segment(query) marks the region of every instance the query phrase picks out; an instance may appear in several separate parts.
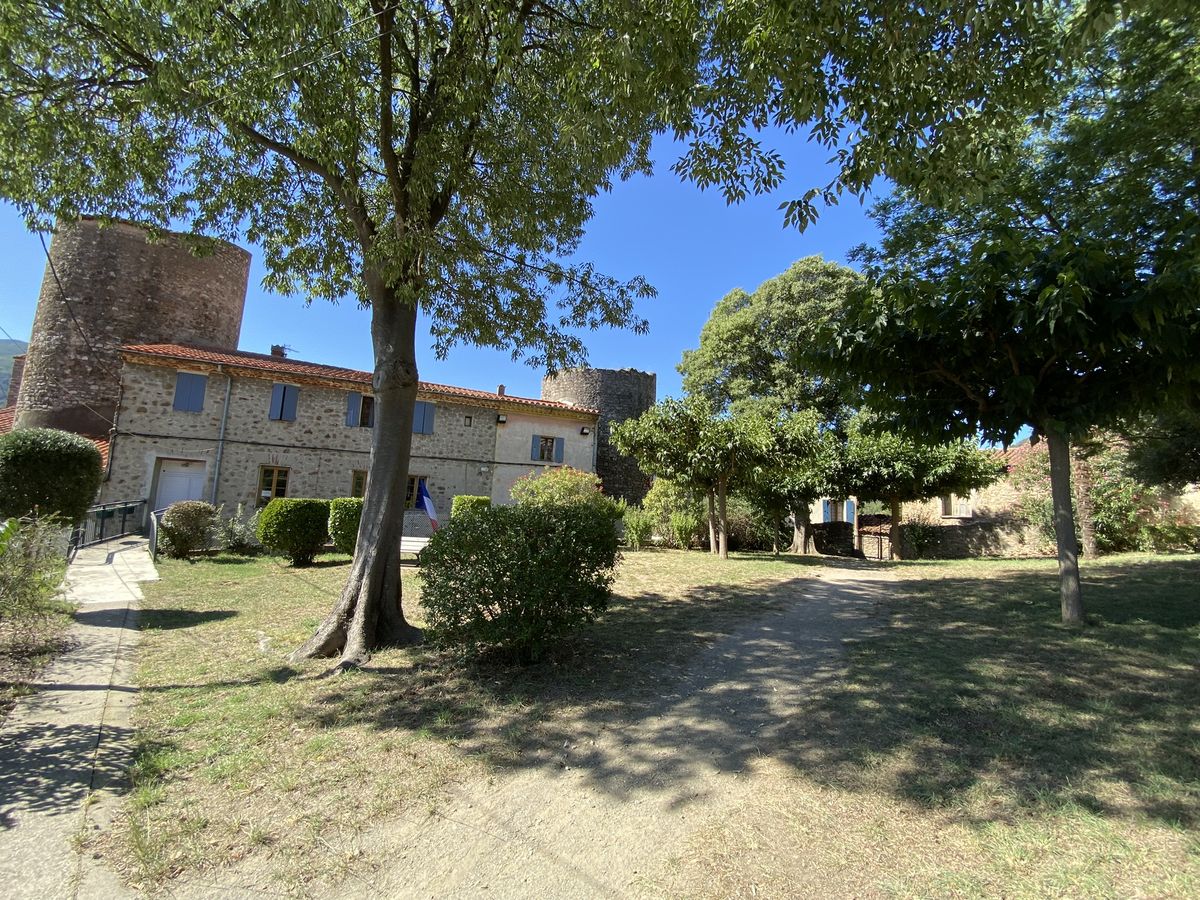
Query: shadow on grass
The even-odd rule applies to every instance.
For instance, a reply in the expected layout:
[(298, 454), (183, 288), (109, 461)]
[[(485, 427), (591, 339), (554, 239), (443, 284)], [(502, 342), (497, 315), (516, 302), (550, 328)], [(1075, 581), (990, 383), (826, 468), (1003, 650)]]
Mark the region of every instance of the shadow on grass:
[[(1005, 820), (1024, 807), (1075, 804), (1102, 815), (1142, 814), (1180, 826), (1200, 822), (1200, 759), (1194, 733), (1200, 683), (1196, 676), (1199, 558), (1131, 567), (1092, 566), (1086, 573), (1086, 601), (1097, 624), (1079, 631), (1057, 623), (1057, 581), (1046, 571), (979, 570), (979, 574), (890, 581), (852, 577), (833, 589), (821, 579), (691, 589), (682, 599), (649, 594), (622, 599), (599, 621), (550, 659), (524, 670), (460, 662), (427, 649), (405, 654), (413, 662), (332, 681), (300, 710), (300, 717), (327, 729), (353, 725), (426, 732), (508, 768), (571, 766), (596, 789), (624, 796), (635, 790), (673, 793), (680, 807), (695, 800), (696, 775), (741, 771), (761, 754), (784, 760), (803, 778), (852, 790), (884, 792), (927, 808), (952, 809), (968, 820)], [(840, 567), (860, 568), (859, 561), (839, 560)]]

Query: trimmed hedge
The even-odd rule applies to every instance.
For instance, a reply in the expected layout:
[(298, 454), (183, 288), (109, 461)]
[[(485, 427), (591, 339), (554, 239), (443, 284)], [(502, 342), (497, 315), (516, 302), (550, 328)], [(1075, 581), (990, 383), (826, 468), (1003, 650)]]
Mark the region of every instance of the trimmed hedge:
[(619, 558), (616, 531), (610, 519), (596, 515), (584, 505), (552, 506), (492, 506), (470, 515), (452, 517), (447, 525), (433, 535), (421, 556), (422, 603), (427, 615), (426, 637), (433, 645), (459, 648), (472, 655), (498, 651), (524, 663), (535, 661), (573, 629), (591, 621), (608, 606), (614, 566)]
[(336, 549), (349, 554), (354, 554), (363, 508), (363, 498), (353, 497), (341, 497), (329, 501), (328, 533)]
[(55, 429), (29, 428), (16, 430), (0, 436), (0, 518), (29, 516), (36, 511), (39, 515), (57, 515), (73, 524), (80, 522), (95, 499), (102, 477), (100, 452), (92, 442), (76, 434)]
[(259, 516), (257, 537), (266, 550), (286, 556), (297, 567), (310, 565), (315, 557), (320, 552), (328, 538), (328, 524), (330, 516), (330, 501), (324, 499), (302, 498), (275, 498), (264, 507)]
[(471, 495), (455, 495), (452, 500), (451, 513), (451, 518), (464, 513), (471, 513), (490, 508), (491, 500), (489, 496)]
[(173, 503), (164, 513), (159, 526), (159, 549), (171, 557), (178, 559), (187, 559), (193, 551), (208, 549), (218, 522), (218, 509), (211, 504), (203, 501), (190, 500)]

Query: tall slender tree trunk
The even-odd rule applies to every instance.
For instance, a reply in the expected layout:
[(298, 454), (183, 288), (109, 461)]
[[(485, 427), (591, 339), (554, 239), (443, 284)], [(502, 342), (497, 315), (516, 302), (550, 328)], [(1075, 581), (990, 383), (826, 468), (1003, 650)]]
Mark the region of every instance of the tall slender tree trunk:
[(418, 384), (415, 345), (416, 308), (402, 304), (375, 279), (367, 278), (372, 296), (372, 333), (375, 357), (373, 380), (375, 411), (370, 468), (355, 553), (347, 581), (338, 601), (310, 639), (293, 653), (293, 659), (328, 657), (340, 654), (342, 666), (364, 665), (373, 649), (414, 643), (420, 640), (420, 631), (406, 621), (402, 608), (400, 539), (402, 534), (412, 436), (412, 422)]
[(713, 489), (707, 490), (707, 519), (709, 534), (709, 545), (710, 553), (717, 554), (719, 550), (717, 532), (717, 520), (715, 506), (715, 498)]
[(889, 538), (892, 558), (898, 560), (904, 559), (902, 524), (901, 525), (902, 505), (898, 499), (890, 499), (890, 517)]
[(718, 482), (717, 490), (719, 554), (721, 559), (728, 559), (727, 497), (727, 479), (723, 476)]
[(1090, 559), (1098, 557), (1094, 520), (1094, 510), (1091, 496), (1092, 486), (1092, 475), (1089, 460), (1075, 447), (1071, 455), (1074, 465), (1073, 491), (1080, 529), (1080, 534), (1084, 555)]
[(1083, 609), (1078, 560), (1078, 547), (1072, 508), (1070, 445), (1068, 439), (1056, 432), (1042, 429), (1047, 441), (1049, 452), (1054, 525), (1058, 557), (1062, 622), (1069, 624), (1078, 624), (1083, 622)]
[(787, 552), (797, 554), (806, 555), (810, 554), (811, 518), (810, 504), (799, 504), (792, 510), (793, 522), (793, 541)]

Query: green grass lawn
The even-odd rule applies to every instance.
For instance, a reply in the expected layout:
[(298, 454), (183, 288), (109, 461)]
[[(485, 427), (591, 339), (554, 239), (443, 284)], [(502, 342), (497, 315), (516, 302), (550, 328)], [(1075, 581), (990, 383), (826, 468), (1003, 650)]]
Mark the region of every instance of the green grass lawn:
[[(674, 893), (692, 895), (828, 895), (1184, 896), (1200, 894), (1200, 732), (1195, 711), (1200, 697), (1200, 557), (1121, 557), (1085, 567), (1089, 627), (1061, 627), (1053, 562), (896, 563), (898, 582), (873, 631), (849, 646), (845, 674), (797, 711), (790, 731), (757, 767), (764, 787), (756, 804), (697, 836)], [(161, 562), (162, 581), (146, 585), (136, 718), (140, 743), (127, 814), (115, 833), (97, 846), (135, 883), (154, 884), (175, 873), (261, 857), (287, 888), (353, 864), (360, 823), (435, 807), (448, 784), (486, 777), (570, 732), (573, 723), (628, 716), (653, 703), (711, 641), (788, 600), (791, 582), (821, 561), (743, 555), (725, 564), (699, 552), (654, 551), (626, 554), (611, 610), (548, 660), (528, 669), (470, 666), (424, 648), (382, 652), (365, 671), (331, 677), (322, 663), (290, 667), (285, 657), (315, 627), (346, 576), (344, 557), (299, 571), (270, 558)], [(420, 622), (416, 569), (405, 573), (406, 604)]]
[[(1061, 626), (1054, 562), (1041, 560), (904, 563), (896, 566), (900, 582), (887, 608), (887, 626), (850, 648), (846, 677), (798, 716), (794, 733), (776, 755), (775, 774), (785, 782), (771, 807), (708, 834), (689, 860), (707, 881), (701, 893), (748, 896), (751, 885), (768, 895), (816, 886), (828, 895), (1103, 897), (1200, 895), (1200, 676), (1200, 558), (1124, 556), (1085, 565), (1084, 586), (1089, 625), (1083, 629)], [(755, 853), (751, 848), (808, 848), (790, 855)]]
[[(256, 852), (269, 855), (279, 878), (294, 887), (305, 879), (328, 875), (353, 861), (352, 838), (363, 821), (410, 811), (427, 812), (447, 785), (516, 762), (584, 716), (620, 715), (659, 696), (662, 684), (708, 643), (746, 619), (783, 602), (773, 589), (819, 561), (788, 557), (736, 556), (726, 564), (699, 552), (646, 551), (626, 555), (609, 612), (543, 663), (527, 669), (471, 666), (424, 648), (380, 652), (365, 670), (331, 677), (327, 661), (291, 667), (285, 657), (308, 636), (335, 598), (348, 569), (346, 557), (324, 557), (312, 568), (293, 570), (278, 559), (223, 556), (189, 563), (160, 559), (161, 582), (145, 584), (138, 677), (141, 694), (135, 717), (139, 740), (128, 815), (103, 850), (133, 883), (151, 885), (178, 872), (231, 862)], [(413, 566), (404, 577), (405, 609), (420, 625), (419, 580)]]

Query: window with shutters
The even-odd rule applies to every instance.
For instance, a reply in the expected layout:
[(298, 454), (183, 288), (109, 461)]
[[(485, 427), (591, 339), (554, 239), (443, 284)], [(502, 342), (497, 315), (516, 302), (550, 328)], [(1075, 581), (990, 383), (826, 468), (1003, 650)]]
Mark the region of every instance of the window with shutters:
[(363, 497), (365, 494), (367, 479), (367, 470), (352, 470), (352, 476), (350, 494), (351, 497)]
[(435, 412), (435, 404), (423, 401), (417, 401), (414, 405), (413, 434), (432, 434), (434, 430)]
[(294, 421), (297, 415), (298, 397), (299, 388), (296, 386), (277, 383), (273, 385), (271, 401), (269, 411), (269, 419), (273, 421)]
[(537, 435), (532, 435), (531, 460), (541, 462), (562, 463), (564, 458), (565, 440), (560, 437)]
[(177, 373), (173, 407), (175, 411), (184, 412), (202, 412), (204, 403), (207, 381), (207, 375), (183, 371)]
[(358, 392), (348, 392), (345, 424), (349, 427), (357, 427), (372, 428), (374, 424), (374, 397), (370, 395), (365, 395)]
[(276, 497), (286, 497), (289, 471), (287, 467), (261, 466), (260, 471), (259, 493), (257, 501), (257, 506), (263, 506)]

